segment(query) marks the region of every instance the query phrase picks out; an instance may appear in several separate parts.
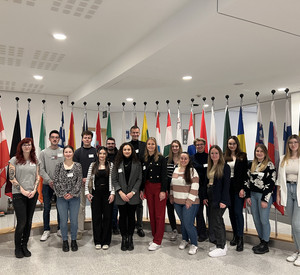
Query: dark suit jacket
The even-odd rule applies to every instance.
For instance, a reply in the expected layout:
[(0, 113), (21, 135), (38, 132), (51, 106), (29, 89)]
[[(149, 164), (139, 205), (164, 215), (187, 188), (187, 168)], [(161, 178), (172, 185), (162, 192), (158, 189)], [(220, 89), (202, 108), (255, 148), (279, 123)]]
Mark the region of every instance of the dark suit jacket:
[[(137, 155), (140, 161), (141, 163), (142, 161), (143, 160), (146, 146), (146, 143), (142, 141), (138, 141), (138, 152), (136, 152)], [(132, 143), (131, 140), (130, 143)]]
[(121, 190), (126, 194), (134, 190), (135, 194), (128, 203), (132, 205), (139, 204), (140, 202), (140, 186), (142, 182), (142, 171), (141, 164), (138, 162), (132, 162), (131, 170), (128, 185), (126, 181), (123, 162), (122, 161), (119, 167), (114, 166), (113, 168), (112, 177), (112, 183), (115, 189), (115, 200), (117, 205), (124, 205), (126, 202), (122, 200), (118, 192)]

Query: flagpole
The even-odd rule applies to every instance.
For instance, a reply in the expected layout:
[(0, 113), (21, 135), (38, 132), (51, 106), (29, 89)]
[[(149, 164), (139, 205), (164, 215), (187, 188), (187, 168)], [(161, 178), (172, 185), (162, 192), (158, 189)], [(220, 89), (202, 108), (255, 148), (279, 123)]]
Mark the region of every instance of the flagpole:
[(125, 102), (122, 102), (122, 107), (123, 105), (122, 110), (123, 108), (122, 117), (122, 134), (121, 139), (122, 137), (122, 143), (126, 142), (125, 126)]

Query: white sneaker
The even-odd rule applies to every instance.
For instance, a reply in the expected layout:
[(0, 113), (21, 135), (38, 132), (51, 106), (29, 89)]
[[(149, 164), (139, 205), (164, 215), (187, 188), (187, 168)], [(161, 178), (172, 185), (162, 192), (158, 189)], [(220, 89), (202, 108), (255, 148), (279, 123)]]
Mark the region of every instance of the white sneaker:
[(154, 251), (158, 250), (161, 246), (162, 245), (159, 245), (153, 242), (150, 246), (149, 244), (148, 250), (150, 251)]
[(225, 256), (226, 254), (226, 249), (217, 248), (207, 254), (209, 255), (209, 256), (214, 258), (217, 257)]
[(149, 244), (149, 246), (152, 245), (153, 241), (150, 241)]
[(50, 236), (50, 232), (51, 231), (48, 230), (44, 231), (40, 239), (40, 241), (46, 241)]
[(187, 241), (183, 240), (182, 240), (178, 248), (181, 250), (183, 250), (187, 247), (188, 243)]
[(102, 249), (101, 248), (101, 246), (102, 245), (99, 244), (95, 245), (95, 249), (98, 250)]
[[(209, 251), (213, 251), (213, 250), (217, 249), (217, 247), (215, 244), (214, 246), (209, 248)], [(224, 248), (227, 253), (228, 247), (227, 249), (227, 245), (226, 243)]]
[(190, 255), (195, 255), (197, 253), (198, 247), (194, 245), (191, 245), (191, 246), (188, 253)]
[(294, 261), (294, 265), (300, 267), (300, 259), (298, 256), (298, 259)]
[(57, 236), (59, 237), (63, 237), (62, 236), (60, 228), (57, 232)]
[(295, 262), (297, 259), (299, 255), (299, 254), (300, 253), (296, 252), (286, 258), (287, 261), (290, 262)]
[(176, 229), (172, 231), (171, 234), (170, 241), (176, 241), (178, 233)]
[(103, 245), (102, 248), (104, 250), (108, 250), (109, 246), (110, 245)]

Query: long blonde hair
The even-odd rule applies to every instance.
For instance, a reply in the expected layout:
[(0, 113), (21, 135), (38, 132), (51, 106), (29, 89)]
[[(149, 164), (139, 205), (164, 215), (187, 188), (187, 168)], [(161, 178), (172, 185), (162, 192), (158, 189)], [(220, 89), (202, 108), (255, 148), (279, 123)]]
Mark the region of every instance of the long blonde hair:
[(208, 161), (207, 176), (208, 176), (210, 171), (213, 169), (213, 165), (214, 165), (213, 161), (210, 156), (211, 152), (212, 149), (216, 149), (219, 153), (219, 159), (217, 164), (215, 167), (215, 175), (217, 178), (221, 178), (223, 176), (224, 170), (225, 161), (223, 155), (223, 153), (221, 149), (218, 145), (212, 145), (210, 149), (208, 155)]
[(297, 157), (299, 158), (300, 156), (300, 139), (298, 135), (291, 135), (288, 139), (286, 145), (286, 154), (285, 154), (283, 159), (280, 165), (282, 167), (284, 166), (285, 162), (288, 163), (288, 161), (291, 157), (291, 154), (292, 152), (289, 146), (289, 143), (291, 139), (296, 139), (298, 143)]
[(147, 147), (147, 144), (149, 140), (150, 140), (154, 141), (155, 145), (154, 157), (154, 161), (157, 162), (159, 158), (160, 153), (158, 152), (158, 148), (156, 139), (153, 137), (149, 137), (146, 142), (146, 146), (145, 150), (144, 157), (145, 162), (147, 162), (149, 157), (150, 157)]
[(265, 157), (261, 164), (261, 165), (258, 170), (258, 172), (264, 171), (266, 168), (268, 164), (271, 160), (269, 156), (268, 151), (265, 145), (263, 144), (258, 144), (255, 146), (254, 155), (254, 159), (251, 166), (251, 173), (255, 172), (255, 171), (257, 167), (259, 162), (256, 156), (256, 152), (257, 148), (261, 148), (263, 151), (265, 155)]

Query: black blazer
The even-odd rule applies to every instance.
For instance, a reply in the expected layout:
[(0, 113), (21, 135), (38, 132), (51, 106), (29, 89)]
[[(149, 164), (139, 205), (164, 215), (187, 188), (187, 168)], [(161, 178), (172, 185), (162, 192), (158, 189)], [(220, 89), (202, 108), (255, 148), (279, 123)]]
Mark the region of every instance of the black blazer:
[(132, 162), (131, 170), (128, 185), (126, 181), (123, 162), (121, 162), (119, 167), (114, 166), (113, 168), (112, 177), (112, 183), (115, 189), (115, 201), (117, 205), (123, 205), (127, 203), (121, 199), (119, 192), (121, 190), (126, 194), (127, 194), (132, 191), (135, 191), (135, 195), (130, 199), (129, 204), (134, 205), (139, 204), (141, 200), (139, 192), (141, 183), (142, 183), (142, 171), (141, 164), (138, 162)]
[[(146, 146), (146, 143), (142, 141), (138, 141), (138, 152), (137, 149), (135, 151), (141, 163), (143, 161), (144, 157), (145, 150)], [(132, 144), (132, 141), (129, 142)]]

